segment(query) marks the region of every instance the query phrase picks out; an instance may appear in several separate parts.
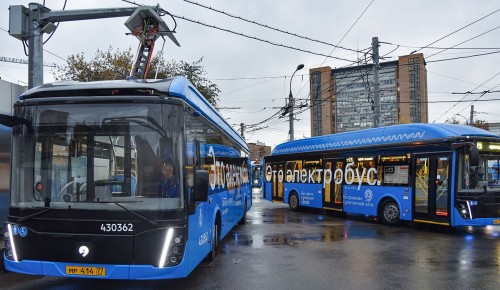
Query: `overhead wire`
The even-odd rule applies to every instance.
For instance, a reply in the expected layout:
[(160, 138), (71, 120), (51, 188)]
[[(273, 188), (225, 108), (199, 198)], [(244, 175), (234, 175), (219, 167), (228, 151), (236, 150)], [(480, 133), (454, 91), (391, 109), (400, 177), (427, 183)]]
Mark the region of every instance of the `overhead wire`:
[[(466, 95), (459, 100), (460, 101), (454, 101), (456, 102), (452, 107), (447, 110), (436, 119), (432, 122), (434, 123), (440, 119), (446, 114), (449, 112), (461, 102), (463, 101), (468, 94), (466, 94)], [(483, 84), (477, 86), (472, 90), (470, 91), (472, 92), (481, 87), (492, 79), (500, 74), (500, 72), (499, 72), (493, 76), (486, 81), (482, 83)], [(465, 108), (460, 111), (460, 112), (464, 110)]]
[[(467, 58), (467, 57), (455, 57), (457, 58), (441, 59), (442, 60), (426, 61), (429, 62), (436, 62), (443, 61), (454, 60), (458, 59)], [(490, 53), (474, 55), (468, 57), (472, 57), (485, 55), (490, 54), (497, 53), (499, 52), (490, 52)], [(320, 104), (331, 100), (333, 96), (330, 97), (322, 100), (321, 99)], [(398, 64), (397, 67), (409, 66), (411, 64)], [(361, 78), (362, 78), (369, 75), (369, 71), (367, 74), (361, 75), (360, 74)], [(446, 103), (457, 102), (455, 101), (447, 101)], [(325, 90), (320, 91), (320, 95), (321, 94), (325, 92)], [(313, 106), (312, 104), (308, 107), (310, 108)], [(335, 93), (337, 94), (341, 92), (339, 91)], [(389, 73), (395, 73), (393, 72), (386, 72)], [(379, 73), (382, 74), (384, 74), (384, 72)], [(355, 81), (359, 80), (359, 78), (356, 80)], [(307, 97), (310, 98), (310, 95)], [(298, 113), (302, 113), (304, 110), (303, 111)], [(324, 85), (320, 86), (323, 87), (323, 86)], [(470, 101), (471, 100), (467, 101), (470, 102)]]
[(410, 54), (413, 54), (434, 44), (456, 33), (478, 22), (500, 11), (500, 9), (498, 9), (494, 11), (472, 22), (450, 33), (444, 36), (417, 50), (411, 52)]
[[(322, 64), (329, 58), (351, 62), (351, 66), (358, 64), (358, 61), (354, 61), (342, 58), (330, 56), (337, 47), (341, 48), (339, 45), (352, 29), (355, 25), (361, 18), (374, 1), (372, 0), (344, 35), (338, 43), (337, 45), (333, 45), (334, 47), (330, 54), (328, 55), (321, 54), (301, 49), (272, 42), (252, 36), (249, 36), (245, 34), (232, 31), (228, 29), (220, 28), (216, 26), (203, 23), (199, 21), (192, 20), (185, 17), (175, 15), (171, 14), (171, 15), (184, 20), (205, 26), (227, 32), (246, 37), (252, 39), (267, 43), (273, 45), (278, 46), (313, 54), (322, 56), (326, 57)], [(283, 107), (272, 116), (258, 123), (249, 126), (255, 126), (266, 122), (274, 118), (287, 109), (287, 107)], [(139, 5), (130, 1), (122, 0), (123, 1), (137, 5)], [(185, 1), (192, 4), (199, 5), (195, 2)], [(363, 52), (358, 50), (352, 50), (358, 52)], [(298, 107), (304, 107), (303, 104)], [(293, 106), (293, 104), (289, 104), (289, 106)], [(304, 88), (302, 87), (299, 92)], [(202, 4), (198, 6), (203, 6)], [(285, 115), (284, 113), (282, 117)]]
[[(358, 22), (365, 13), (375, 0), (372, 0), (358, 17), (355, 21), (350, 27), (347, 31), (342, 37), (337, 44), (337, 46), (335, 46), (329, 54), (330, 55), (332, 54), (339, 45), (350, 32), (353, 28)], [(326, 60), (326, 58), (321, 65), (319, 66), (322, 66)]]
[(183, 1), (212, 11), (223, 14), (232, 18), (238, 19), (244, 21), (248, 23), (254, 24), (262, 27), (282, 33), (303, 39), (310, 41), (335, 47), (336, 48), (343, 49), (348, 51), (357, 52), (361, 52), (361, 51), (348, 48), (337, 45), (323, 41), (310, 38), (309, 37), (300, 35), (269, 26), (266, 24), (262, 24), (258, 22), (244, 18), (243, 17), (234, 15), (221, 10), (192, 1), (188, 0), (183, 0)]
[[(350, 27), (347, 31), (342, 37), (337, 44), (337, 46), (340, 45), (340, 44), (343, 40), (350, 32), (353, 28), (358, 22), (372, 4), (375, 1), (373, 0), (365, 7), (365, 8), (362, 12)], [(327, 58), (326, 57), (320, 65), (320, 68), (326, 62)], [(304, 89), (305, 85), (301, 87), (297, 94), (301, 94), (299, 93)], [(329, 54), (330, 55), (335, 51), (336, 47), (335, 46)], [(358, 61), (350, 65), (353, 66), (359, 63), (359, 59)], [(310, 98), (310, 94), (309, 92), (309, 96)]]
[(434, 60), (426, 61), (426, 63), (430, 63), (446, 61), (461, 59), (464, 59), (474, 57), (489, 55), (494, 54), (500, 53), (500, 50), (492, 52), (491, 52), (479, 54), (472, 55), (459, 57), (450, 58)]
[[(452, 47), (452, 48), (460, 45), (467, 42), (477, 38), (493, 31), (499, 28), (500, 28), (500, 26), (498, 26), (496, 27), (491, 29), (487, 31), (473, 37), (459, 43), (453, 46)], [(429, 58), (441, 53), (448, 50), (448, 48), (447, 48), (440, 51), (430, 55), (425, 58)]]
[(271, 41), (237, 32), (224, 28), (219, 27), (214, 25), (207, 24), (200, 21), (190, 19), (186, 17), (172, 14), (173, 16), (183, 20), (204, 26), (233, 34), (247, 38), (255, 40), (275, 46), (286, 48), (319, 56), (323, 56), (323, 57), (335, 59), (348, 62), (355, 63), (355, 61), (333, 56), (315, 52), (282, 44), (276, 43)]
[[(262, 39), (229, 30), (229, 29), (220, 28), (213, 25), (206, 24), (201, 22), (174, 15), (171, 17), (177, 17), (187, 21), (193, 22), (201, 25), (231, 33), (256, 40), (267, 43), (272, 45), (279, 46), (307, 53), (309, 53), (326, 57), (325, 62), (327, 58), (340, 59), (329, 55), (319, 54), (311, 51), (303, 50), (302, 49), (275, 43)], [(499, 11), (499, 9), (453, 32), (448, 34), (433, 42), (427, 45), (422, 47), (418, 47), (419, 49), (411, 53), (413, 53), (426, 48), (433, 49), (441, 49), (430, 46), (441, 40), (452, 35), (457, 32)], [(452, 58), (436, 60), (426, 62), (437, 62), (461, 59), (499, 53), (500, 51), (493, 52), (478, 54), (467, 56)], [(281, 110), (269, 118), (259, 123), (263, 123), (274, 117), (279, 114)], [(351, 62), (351, 65), (356, 65), (355, 61), (344, 59), (340, 60)], [(225, 14), (232, 17), (238, 18), (238, 16), (230, 15), (222, 11), (217, 11), (217, 12)], [(356, 23), (359, 19), (373, 2), (374, 0), (370, 2), (370, 3), (361, 16), (357, 18)], [(190, 1), (185, 1), (192, 4), (198, 5), (203, 7), (203, 5)], [(363, 76), (368, 76), (369, 73), (363, 74), (361, 76), (364, 82)], [(444, 50), (455, 49), (459, 49), (454, 47), (451, 47)], [(388, 55), (400, 47), (398, 47), (386, 55)], [(359, 78), (353, 81), (355, 82), (359, 81)], [(247, 21), (245, 18), (241, 20)], [(435, 55), (443, 51), (433, 54)], [(310, 95), (309, 95), (307, 99), (310, 99)], [(258, 25), (260, 23), (253, 23)], [(467, 49), (466, 47), (461, 49)], [(208, 7), (212, 10), (215, 10)], [(486, 32), (487, 33), (493, 30)], [(334, 51), (336, 47), (332, 51)]]
[[(442, 49), (453, 50), (499, 50), (500, 48), (500, 47), (425, 47), (426, 49), (437, 49), (444, 50)], [(412, 46), (411, 46), (384, 41), (379, 41), (380, 44), (385, 44), (397, 46), (405, 48), (421, 48), (423, 49), (424, 47)]]

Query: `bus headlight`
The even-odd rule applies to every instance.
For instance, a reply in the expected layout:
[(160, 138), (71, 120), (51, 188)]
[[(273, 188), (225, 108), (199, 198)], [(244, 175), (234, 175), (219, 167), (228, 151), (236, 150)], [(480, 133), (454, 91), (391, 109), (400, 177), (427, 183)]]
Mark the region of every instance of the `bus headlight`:
[(167, 266), (172, 266), (176, 265), (180, 263), (182, 259), (184, 250), (184, 245), (185, 243), (183, 234), (175, 231), (173, 228), (169, 228), (166, 233), (163, 247), (162, 252), (160, 257), (159, 266), (161, 268)]
[(466, 201), (459, 201), (461, 202), (457, 203), (456, 207), (460, 215), (463, 219), (472, 219), (470, 207), (468, 202)]
[(11, 260), (18, 261), (18, 259), (15, 244), (14, 237), (11, 224), (7, 224), (7, 230), (4, 234), (5, 242), (5, 251), (7, 258)]

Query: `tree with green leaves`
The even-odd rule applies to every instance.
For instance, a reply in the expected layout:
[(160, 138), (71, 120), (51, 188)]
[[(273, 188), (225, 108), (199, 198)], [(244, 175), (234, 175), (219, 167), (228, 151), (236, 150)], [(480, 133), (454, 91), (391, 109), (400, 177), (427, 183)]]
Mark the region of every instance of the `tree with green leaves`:
[[(73, 80), (85, 82), (91, 81), (124, 79), (130, 75), (133, 63), (135, 59), (130, 48), (124, 51), (118, 50), (113, 51), (111, 45), (107, 50), (103, 51), (98, 49), (95, 55), (92, 59), (88, 60), (83, 52), (71, 55), (67, 59), (65, 64), (56, 66), (52, 73), (56, 80)], [(218, 94), (221, 92), (217, 85), (213, 83), (205, 77), (206, 73), (204, 67), (201, 65), (203, 57), (191, 63), (183, 61), (166, 61), (162, 55), (158, 54), (152, 58), (149, 70), (146, 78), (151, 79), (155, 78), (162, 79), (177, 76), (185, 76), (203, 95), (215, 108), (219, 99)]]

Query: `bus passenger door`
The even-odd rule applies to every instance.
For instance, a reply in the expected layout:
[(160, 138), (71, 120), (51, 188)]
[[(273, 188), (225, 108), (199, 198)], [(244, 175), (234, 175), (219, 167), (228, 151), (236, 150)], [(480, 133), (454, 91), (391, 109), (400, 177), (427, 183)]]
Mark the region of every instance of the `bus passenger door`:
[[(272, 166), (273, 173), (272, 176), (272, 201), (279, 201), (283, 202), (284, 188), (284, 177), (285, 169), (283, 163), (273, 163)], [(282, 174), (278, 174), (281, 170)]]
[[(323, 177), (324, 178), (323, 182), (324, 186), (323, 191), (323, 208), (333, 210), (342, 211), (342, 201), (343, 203), (342, 195), (342, 185), (340, 182), (343, 179), (341, 175), (342, 175), (344, 165), (344, 161), (341, 159), (324, 159), (323, 166), (324, 170)], [(336, 177), (335, 172), (338, 172)], [(336, 169), (341, 169), (337, 171)], [(338, 182), (334, 182), (337, 180)]]
[(450, 203), (449, 184), (450, 154), (419, 154), (415, 156), (415, 170), (414, 174), (415, 178), (414, 210), (414, 221), (419, 222), (428, 222), (449, 225), (450, 217), (449, 207)]

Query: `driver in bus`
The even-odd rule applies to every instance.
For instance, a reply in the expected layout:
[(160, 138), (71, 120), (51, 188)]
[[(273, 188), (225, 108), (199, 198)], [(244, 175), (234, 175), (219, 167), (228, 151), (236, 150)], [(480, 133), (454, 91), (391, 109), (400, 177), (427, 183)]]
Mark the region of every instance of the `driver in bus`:
[(484, 175), (484, 170), (482, 166), (477, 166), (475, 170), (472, 175), (471, 182), (471, 188), (481, 187), (480, 186), (480, 181), (484, 181), (483, 177)]
[(166, 152), (163, 158), (161, 170), (160, 193), (160, 197), (173, 198), (179, 198), (179, 178), (175, 175), (175, 171), (174, 162), (171, 155)]

